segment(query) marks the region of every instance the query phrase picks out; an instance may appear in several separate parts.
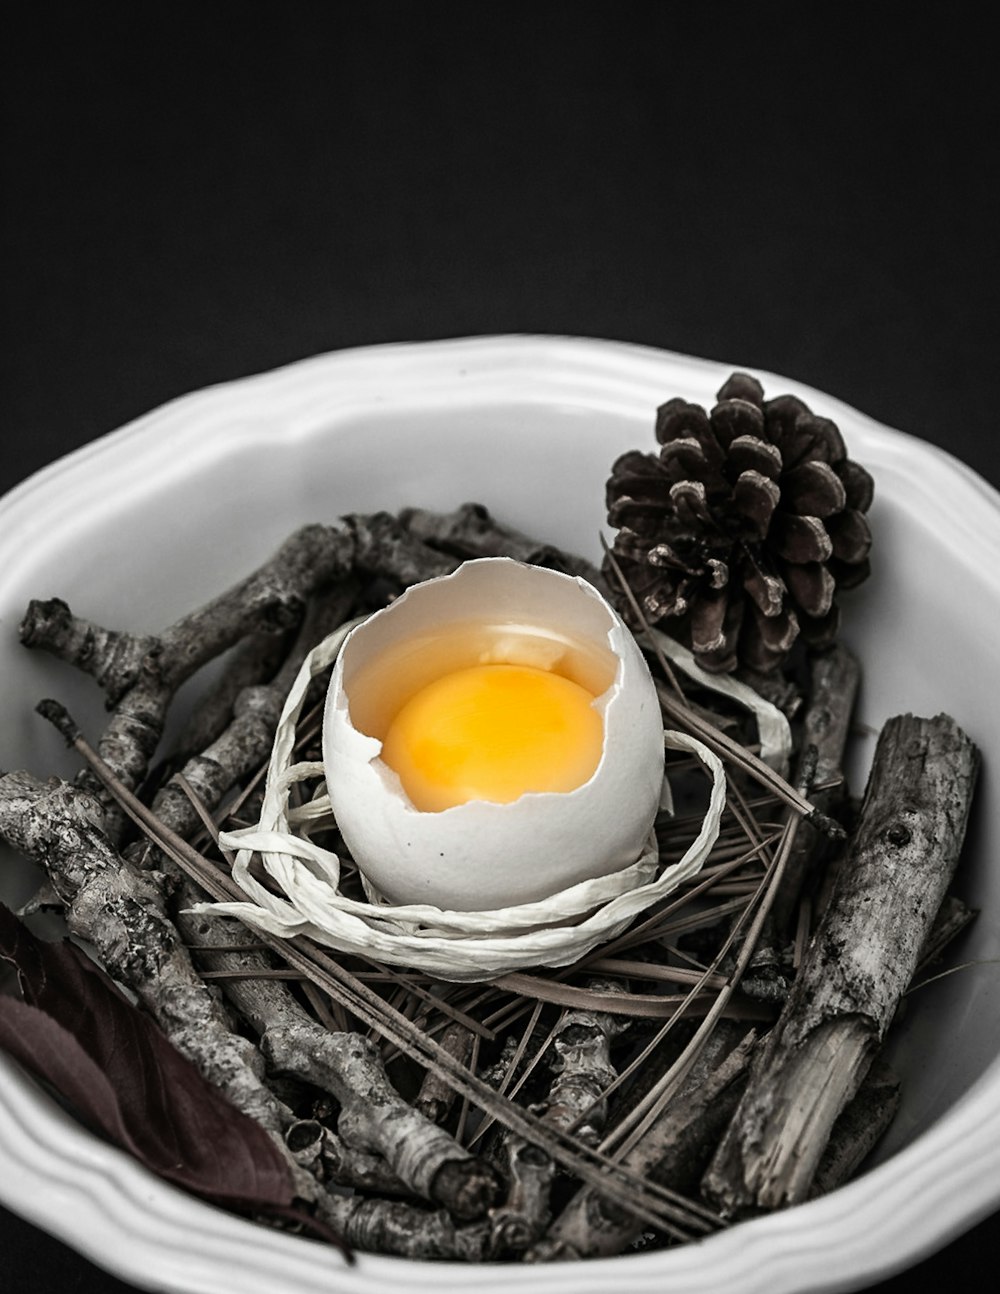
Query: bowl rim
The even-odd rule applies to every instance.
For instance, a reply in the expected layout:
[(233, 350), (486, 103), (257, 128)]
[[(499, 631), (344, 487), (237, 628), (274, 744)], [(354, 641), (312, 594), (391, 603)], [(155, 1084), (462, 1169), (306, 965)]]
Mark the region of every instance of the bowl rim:
[[(568, 401), (606, 409), (649, 409), (681, 380), (713, 391), (738, 365), (700, 359), (632, 343), (551, 335), (515, 334), (369, 346), (331, 352), (179, 397), (66, 455), (18, 484), (0, 500), (0, 573), (34, 540), (58, 543), (60, 516), (68, 506), (95, 507), (91, 484), (99, 473), (104, 491), (116, 480), (179, 470), (185, 454), (220, 452), (235, 410), (264, 405), (284, 418), (284, 433), (293, 440), (305, 433), (321, 402), (328, 417), (391, 403), (431, 406), (451, 394), (471, 402), (520, 401), (558, 406)], [(624, 1291), (660, 1290), (667, 1275), (692, 1294), (715, 1292), (724, 1283), (751, 1294), (846, 1290), (863, 1286), (917, 1261), (1000, 1206), (1000, 1056), (954, 1105), (911, 1144), (829, 1196), (742, 1224), (696, 1244), (650, 1254), (539, 1268), (488, 1264), (476, 1268), (476, 1283), (486, 1289), (508, 1289), (512, 1270), (522, 1294), (605, 1290), (610, 1280)], [(136, 1286), (179, 1291), (224, 1291), (236, 1269), (245, 1293), (449, 1289), (468, 1286), (468, 1266), (412, 1262), (366, 1254), (349, 1270), (327, 1249), (221, 1213), (151, 1177), (126, 1155), (98, 1141), (69, 1119), (11, 1060), (0, 1058), (0, 1151), (19, 1171), (0, 1175), (0, 1202)], [(756, 376), (861, 427), (883, 453), (902, 463), (916, 490), (947, 491), (951, 507), (942, 522), (944, 540), (960, 552), (963, 538), (974, 532), (1000, 572), (1000, 493), (946, 450), (885, 426), (823, 392), (753, 366)], [(247, 427), (240, 425), (240, 445), (247, 445)]]

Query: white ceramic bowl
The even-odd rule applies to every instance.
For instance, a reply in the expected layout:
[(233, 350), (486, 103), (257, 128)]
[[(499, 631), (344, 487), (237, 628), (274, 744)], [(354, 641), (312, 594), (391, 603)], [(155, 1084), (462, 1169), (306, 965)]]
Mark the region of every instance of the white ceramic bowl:
[[(571, 549), (598, 557), (605, 477), (613, 458), (628, 448), (651, 448), (654, 407), (672, 395), (707, 403), (733, 368), (633, 346), (560, 338), (511, 337), (371, 348), (337, 353), (180, 399), (47, 468), (0, 502), (0, 768), (71, 772), (75, 765), (53, 732), (31, 712), (36, 698), (56, 693), (96, 732), (103, 712), (96, 689), (64, 667), (19, 648), (15, 628), (29, 598), (62, 595), (82, 614), (110, 625), (155, 631), (261, 561), (300, 522), (410, 504), (442, 509), (479, 499), (504, 520)], [(740, 1225), (696, 1245), (654, 1254), (552, 1267), (427, 1265), (363, 1255), (351, 1271), (325, 1246), (255, 1227), (168, 1188), (73, 1123), (14, 1066), (0, 1055), (0, 1201), (125, 1279), (148, 1289), (225, 1294), (370, 1294), (374, 1291), (518, 1290), (518, 1294), (583, 1294), (587, 1291), (779, 1294), (855, 1289), (919, 1259), (1000, 1205), (1000, 1005), (996, 965), (980, 963), (915, 994), (892, 1049), (905, 1080), (903, 1107), (872, 1168), (847, 1187), (808, 1205)], [(950, 711), (984, 749), (984, 764), (960, 891), (981, 913), (962, 956), (985, 963), (1000, 956), (1000, 826), (1000, 692), (995, 687), (995, 626), (1000, 597), (1000, 496), (957, 461), (814, 390), (765, 372), (767, 395), (791, 391), (840, 424), (852, 457), (869, 467), (876, 480), (874, 576), (845, 600), (845, 636), (864, 662), (860, 718), (875, 728), (892, 713)], [(33, 869), (5, 856), (0, 891), (8, 903), (21, 903), (34, 887)], [(859, 788), (871, 750), (861, 749), (852, 773)]]

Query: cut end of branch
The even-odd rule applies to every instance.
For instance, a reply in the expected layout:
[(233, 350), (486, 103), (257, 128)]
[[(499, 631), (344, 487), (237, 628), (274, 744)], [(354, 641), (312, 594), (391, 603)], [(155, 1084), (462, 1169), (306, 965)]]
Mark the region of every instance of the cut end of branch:
[(81, 736), (81, 730), (64, 705), (53, 699), (44, 699), (36, 705), (36, 712), (52, 724), (63, 736), (68, 746), (73, 747)]
[(488, 1163), (474, 1158), (447, 1160), (435, 1175), (431, 1189), (432, 1196), (447, 1206), (454, 1216), (464, 1221), (473, 1221), (482, 1218), (498, 1201), (501, 1191), (500, 1178)]
[(73, 618), (67, 602), (59, 598), (45, 599), (31, 599), (19, 627), (19, 639), (24, 646), (31, 647), (49, 640), (57, 629), (65, 629)]

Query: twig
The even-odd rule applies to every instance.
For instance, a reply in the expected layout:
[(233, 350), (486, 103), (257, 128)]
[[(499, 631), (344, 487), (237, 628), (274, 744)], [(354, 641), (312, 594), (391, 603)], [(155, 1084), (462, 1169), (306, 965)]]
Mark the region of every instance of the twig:
[(886, 723), (877, 748), (857, 834), (778, 1024), (771, 1032), (750, 1083), (704, 1182), (704, 1190), (728, 1215), (794, 1203), (808, 1197), (816, 1166), (837, 1116), (859, 1086), (914, 971), (921, 948), (957, 862), (978, 767), (977, 750), (953, 720), (943, 715), (931, 720), (901, 716)]
[[(691, 1191), (713, 1148), (718, 1136), (734, 1108), (746, 1070), (753, 1041), (752, 1034), (732, 1050), (732, 1039), (717, 1032), (709, 1046), (703, 1051), (674, 1099), (662, 1107), (644, 1137), (622, 1158), (625, 1166), (655, 1182), (668, 1183), (676, 1190)], [(634, 1218), (586, 1188), (579, 1190), (546, 1233), (545, 1238), (528, 1253), (528, 1260), (537, 1262), (605, 1256), (620, 1253), (641, 1231)]]

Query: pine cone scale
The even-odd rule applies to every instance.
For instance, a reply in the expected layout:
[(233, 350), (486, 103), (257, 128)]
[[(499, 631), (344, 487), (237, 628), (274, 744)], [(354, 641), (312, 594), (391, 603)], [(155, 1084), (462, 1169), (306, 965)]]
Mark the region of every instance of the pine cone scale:
[(787, 562), (797, 564), (826, 561), (833, 554), (833, 545), (829, 534), (820, 518), (780, 512), (776, 515), (773, 530), (775, 552)]
[(743, 530), (748, 536), (761, 541), (767, 534), (780, 498), (780, 489), (774, 481), (758, 472), (751, 470), (742, 472), (735, 482), (732, 492), (732, 507), (743, 523)]
[(773, 445), (755, 436), (739, 435), (729, 444), (728, 459), (733, 471), (738, 475), (748, 470), (752, 470), (776, 482), (781, 474), (782, 463), (780, 451)]
[(817, 562), (798, 565), (787, 565), (784, 570), (784, 578), (786, 585), (797, 603), (810, 617), (823, 617), (828, 613), (832, 605), (836, 587), (836, 580), (826, 564)]
[(867, 558), (871, 545), (871, 531), (866, 518), (862, 513), (852, 510), (844, 513), (833, 522), (830, 527), (833, 554), (840, 561), (856, 565)]
[(785, 475), (783, 482), (783, 494), (786, 507), (798, 514), (826, 518), (843, 511), (847, 503), (847, 494), (843, 483), (831, 466), (825, 462), (816, 460), (798, 465)]

